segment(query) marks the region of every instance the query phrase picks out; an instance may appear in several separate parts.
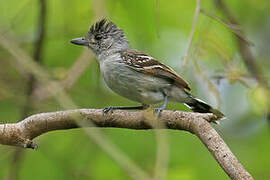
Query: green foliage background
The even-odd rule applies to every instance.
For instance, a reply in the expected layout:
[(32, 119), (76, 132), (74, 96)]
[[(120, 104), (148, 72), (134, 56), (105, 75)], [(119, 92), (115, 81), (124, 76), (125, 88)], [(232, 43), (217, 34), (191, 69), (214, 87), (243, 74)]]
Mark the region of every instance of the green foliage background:
[[(270, 161), (269, 125), (264, 117), (268, 102), (264, 91), (252, 79), (248, 77), (249, 88), (238, 80), (241, 73), (248, 73), (239, 53), (234, 35), (227, 27), (202, 14), (200, 16), (187, 66), (183, 69), (181, 65), (181, 58), (185, 52), (194, 13), (197, 1), (177, 0), (158, 0), (158, 7), (155, 0), (106, 0), (102, 6), (101, 1), (77, 0), (47, 0), (47, 15), (46, 32), (42, 58), (42, 65), (52, 76), (56, 80), (61, 80), (65, 78), (69, 69), (84, 49), (70, 44), (69, 40), (76, 37), (84, 36), (97, 14), (101, 17), (106, 17), (114, 22), (124, 30), (133, 48), (146, 52), (172, 67), (190, 82), (193, 94), (218, 107), (217, 96), (221, 97), (221, 109), (229, 118), (216, 127), (231, 149), (255, 179), (270, 179), (269, 165)], [(39, 149), (35, 151), (26, 149), (19, 166), (19, 179), (93, 179), (97, 180), (110, 179), (131, 179), (131, 177), (80, 129), (63, 131), (56, 131), (43, 135), (35, 140), (39, 145)], [(182, 131), (169, 130), (170, 157), (169, 161), (167, 179), (171, 180), (178, 179), (185, 180), (208, 179), (229, 179), (200, 141), (192, 134)], [(229, 0), (225, 2), (246, 33), (246, 37), (256, 44), (252, 48), (257, 64), (261, 67), (266, 79), (270, 74), (269, 48), (270, 34), (270, 3), (266, 0), (251, 0), (241, 1)], [(37, 22), (39, 11), (39, 0), (0, 0), (0, 29), (1, 35), (6, 35), (12, 38), (17, 45), (25, 50), (28, 54), (32, 56), (37, 34)], [(2, 123), (16, 122), (22, 119), (22, 109), (28, 104), (26, 96), (26, 80), (19, 72), (13, 57), (4, 49), (0, 46), (0, 119)], [(105, 85), (99, 73), (98, 63), (94, 60), (72, 88), (66, 91), (79, 108), (102, 108), (112, 105), (128, 106), (135, 104), (111, 92)], [(101, 129), (120, 149), (148, 173), (153, 174), (156, 160), (156, 140), (154, 131), (140, 131), (111, 128)], [(0, 146), (0, 179), (8, 179), (14, 165), (11, 161), (15, 152), (15, 147)], [(42, 112), (63, 110), (53, 97), (41, 102), (35, 102), (31, 114)], [(217, 9), (212, 1), (203, 1), (201, 7), (226, 19)], [(229, 80), (224, 78), (219, 83), (213, 78), (217, 73), (228, 73)], [(170, 104), (168, 109), (187, 110), (182, 104)], [(209, 82), (214, 86), (218, 93), (209, 86)], [(199, 71), (206, 75), (207, 79), (203, 78)]]

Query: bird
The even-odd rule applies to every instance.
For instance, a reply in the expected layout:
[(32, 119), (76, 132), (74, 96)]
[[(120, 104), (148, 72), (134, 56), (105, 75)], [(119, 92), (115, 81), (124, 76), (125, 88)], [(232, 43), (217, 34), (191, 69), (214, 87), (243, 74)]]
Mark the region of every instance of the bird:
[(194, 112), (205, 113), (212, 113), (219, 118), (225, 117), (223, 113), (217, 109), (214, 108), (205, 102), (193, 96), (190, 92), (191, 88), (187, 81), (186, 81), (171, 68), (160, 62), (151, 56), (147, 54), (131, 48), (124, 31), (118, 27), (115, 23), (106, 19), (102, 19), (92, 25), (86, 35), (83, 37), (72, 39), (70, 42), (76, 45), (84, 46), (91, 50), (98, 60), (100, 66), (100, 70), (105, 82), (110, 89), (121, 96), (141, 104), (140, 106), (129, 107), (115, 106), (107, 107), (103, 109), (104, 114), (117, 109), (128, 110), (142, 110), (147, 108), (151, 105), (162, 104), (161, 106), (155, 109), (158, 115), (164, 110), (169, 102), (179, 102), (184, 104)]

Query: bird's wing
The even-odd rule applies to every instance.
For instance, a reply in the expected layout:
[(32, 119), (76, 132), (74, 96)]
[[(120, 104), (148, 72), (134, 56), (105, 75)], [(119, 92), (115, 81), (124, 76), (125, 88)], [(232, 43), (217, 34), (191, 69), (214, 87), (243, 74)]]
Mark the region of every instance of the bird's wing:
[(172, 69), (171, 68), (156, 60), (152, 57), (144, 53), (132, 50), (128, 50), (126, 51), (121, 51), (120, 53), (123, 61), (133, 69), (140, 72), (158, 77), (159, 77), (171, 80), (175, 83), (175, 85), (179, 87), (184, 89), (191, 90), (189, 84)]

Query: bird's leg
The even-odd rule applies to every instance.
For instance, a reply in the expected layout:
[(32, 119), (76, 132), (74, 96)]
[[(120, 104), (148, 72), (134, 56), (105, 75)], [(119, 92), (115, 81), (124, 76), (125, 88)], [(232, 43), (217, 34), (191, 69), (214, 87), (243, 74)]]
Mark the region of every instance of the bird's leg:
[(142, 104), (141, 106), (128, 107), (114, 106), (104, 108), (103, 111), (104, 113), (108, 113), (109, 111), (118, 110), (143, 110), (148, 108), (150, 106), (146, 104)]
[(166, 95), (164, 99), (164, 102), (162, 106), (158, 108), (157, 108), (154, 110), (158, 113), (157, 114), (159, 118), (160, 114), (162, 111), (163, 110), (166, 108), (168, 101), (168, 96)]

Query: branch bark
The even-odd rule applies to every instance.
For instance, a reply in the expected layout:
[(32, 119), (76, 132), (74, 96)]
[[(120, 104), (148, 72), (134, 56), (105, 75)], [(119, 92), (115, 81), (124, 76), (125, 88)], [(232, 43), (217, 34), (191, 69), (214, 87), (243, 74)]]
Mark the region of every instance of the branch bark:
[(158, 123), (165, 124), (168, 129), (184, 130), (195, 134), (204, 144), (231, 179), (244, 180), (253, 180), (252, 176), (246, 171), (242, 165), (234, 155), (224, 141), (214, 129), (209, 122), (217, 121), (215, 116), (211, 114), (205, 114), (185, 112), (175, 111), (163, 111), (159, 120), (150, 120), (146, 111), (135, 112), (131, 111), (116, 111), (105, 115), (101, 109), (75, 109), (77, 110), (72, 110), (44, 113), (33, 115), (17, 123), (0, 124), (0, 144), (16, 146), (36, 149), (37, 145), (31, 140), (49, 131), (77, 128), (79, 128), (78, 121), (85, 127), (104, 127), (124, 128), (141, 130), (144, 129), (152, 129), (154, 123)]

